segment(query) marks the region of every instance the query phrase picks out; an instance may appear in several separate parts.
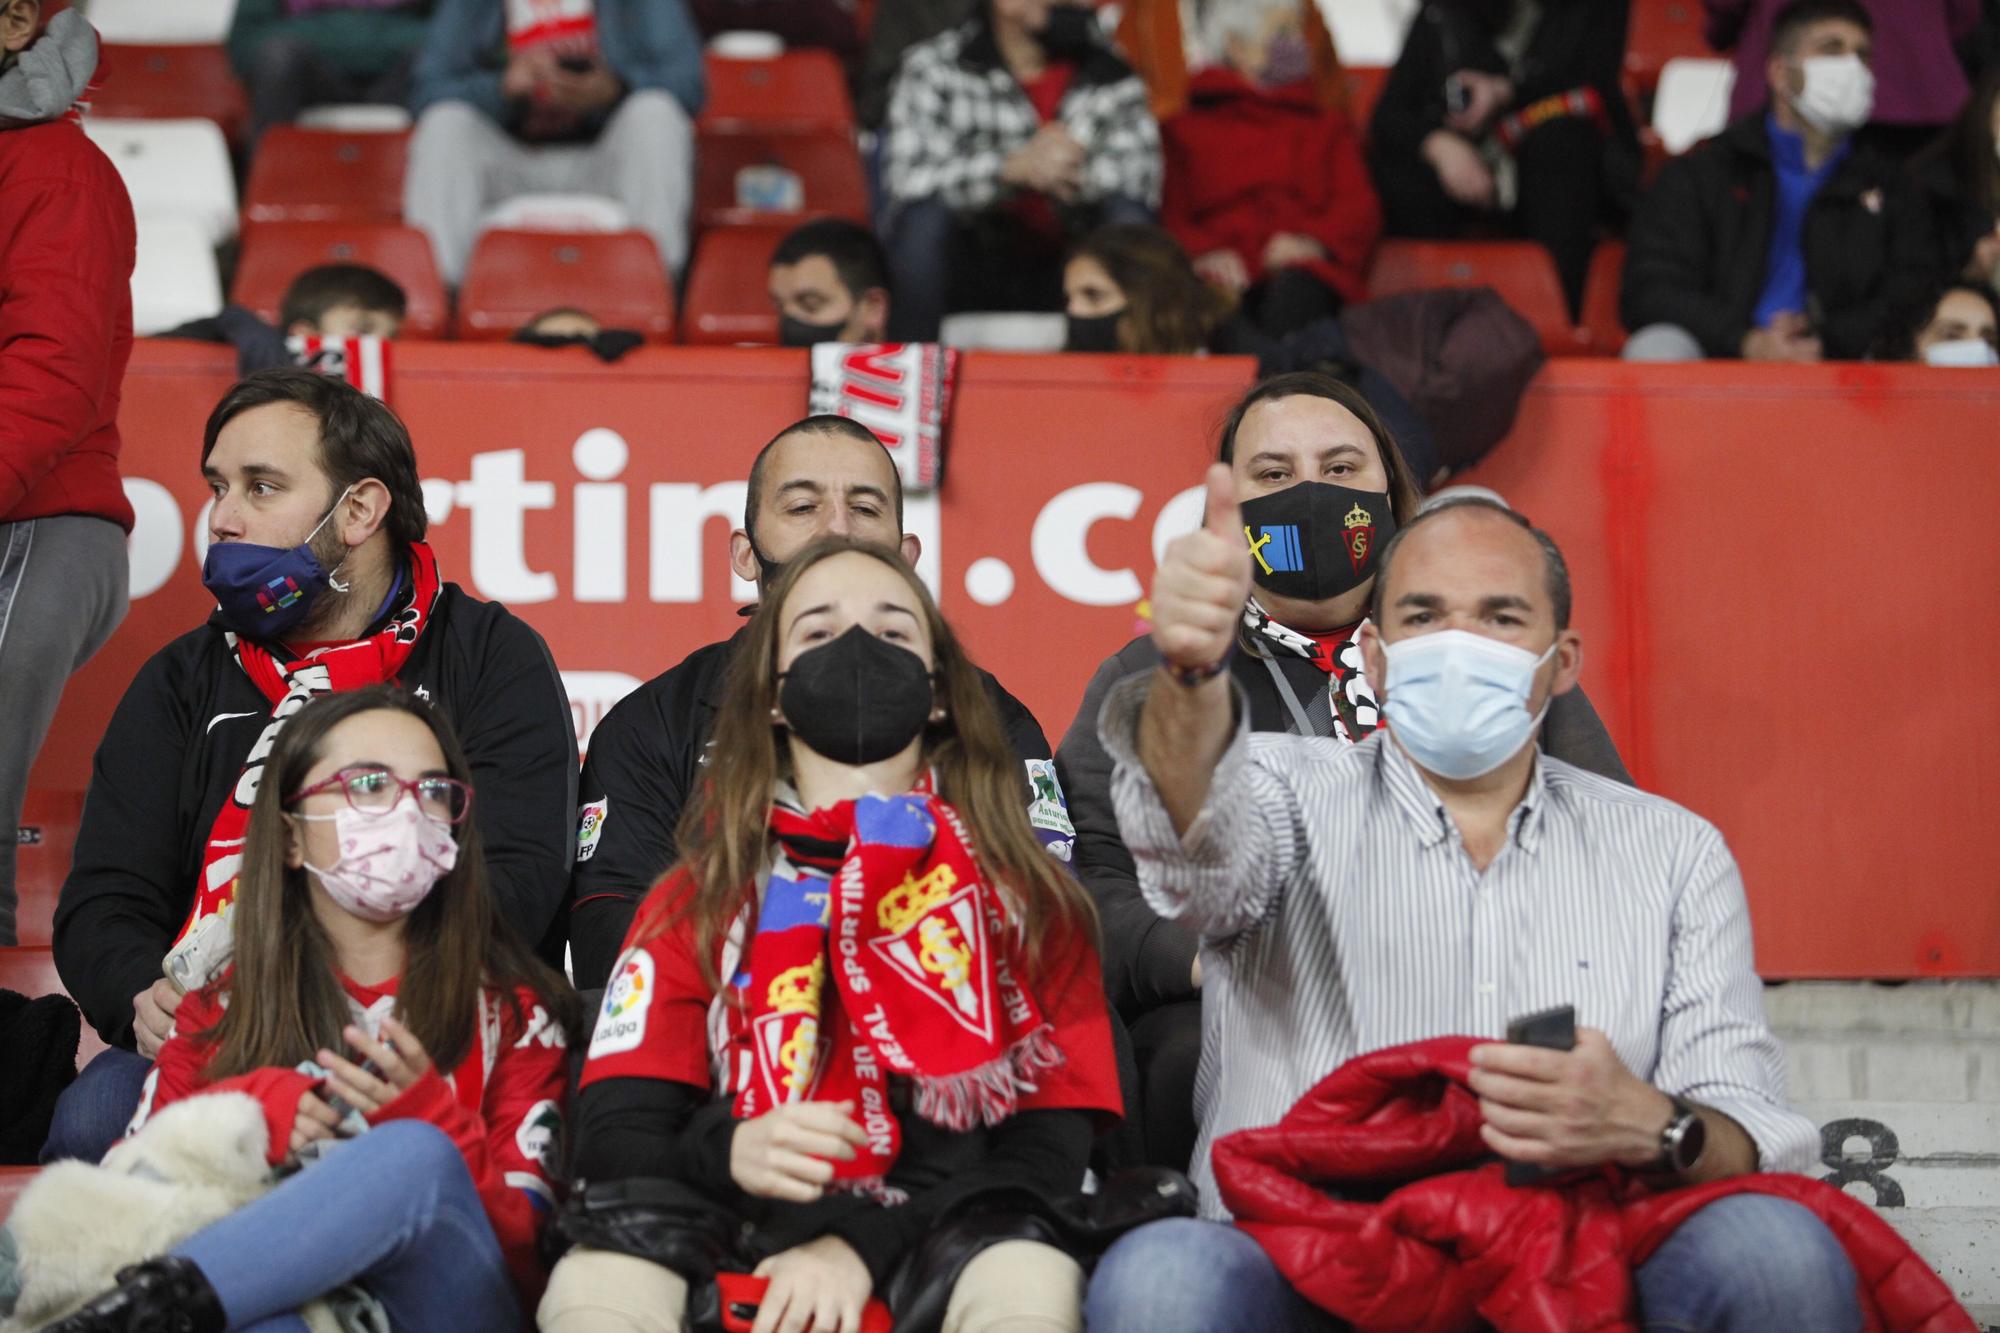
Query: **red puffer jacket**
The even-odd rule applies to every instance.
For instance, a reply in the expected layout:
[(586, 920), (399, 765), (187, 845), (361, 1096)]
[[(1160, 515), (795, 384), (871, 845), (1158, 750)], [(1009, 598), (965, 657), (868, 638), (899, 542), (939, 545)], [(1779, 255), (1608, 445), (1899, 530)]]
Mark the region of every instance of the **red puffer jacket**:
[[(1478, 1100), (1465, 1085), (1474, 1039), (1451, 1036), (1356, 1057), (1322, 1081), (1275, 1126), (1231, 1134), (1213, 1145), (1213, 1163), (1223, 1202), (1304, 1296), (1363, 1330), (1468, 1330), (1484, 1319), (1503, 1333), (1635, 1329), (1630, 1272), (1690, 1214), (1718, 1197), (1743, 1191), (1777, 1195), (1811, 1208), (1841, 1242), (1859, 1277), (1866, 1329), (1923, 1333), (1978, 1333), (1948, 1288), (1889, 1226), (1861, 1201), (1801, 1175), (1756, 1175), (1658, 1193), (1614, 1168), (1556, 1187), (1509, 1188), (1481, 1139)], [(1422, 1176), (1377, 1202), (1342, 1201), (1329, 1191), (1379, 1195), (1385, 1185)]]

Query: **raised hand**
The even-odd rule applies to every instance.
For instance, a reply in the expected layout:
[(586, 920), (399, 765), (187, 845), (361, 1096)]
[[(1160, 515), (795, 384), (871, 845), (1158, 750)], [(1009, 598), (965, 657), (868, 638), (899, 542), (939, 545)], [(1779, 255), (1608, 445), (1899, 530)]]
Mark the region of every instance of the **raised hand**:
[(1252, 566), (1231, 470), (1219, 462), (1208, 469), (1206, 511), (1202, 527), (1169, 543), (1155, 574), (1152, 598), (1154, 643), (1168, 666), (1196, 672), (1215, 666), (1229, 655), (1251, 586)]

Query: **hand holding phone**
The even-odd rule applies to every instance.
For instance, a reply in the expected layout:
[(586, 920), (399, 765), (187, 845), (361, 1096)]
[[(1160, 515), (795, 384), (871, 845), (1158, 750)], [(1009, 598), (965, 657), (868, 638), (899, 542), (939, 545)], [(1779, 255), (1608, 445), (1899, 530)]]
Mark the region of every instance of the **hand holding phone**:
[[(1507, 1040), (1510, 1044), (1525, 1045), (1563, 1051), (1574, 1050), (1576, 1039), (1574, 1006), (1565, 1004), (1514, 1019), (1508, 1025)], [(1506, 1163), (1505, 1178), (1508, 1186), (1521, 1186), (1535, 1183), (1561, 1173), (1537, 1165), (1510, 1161)]]

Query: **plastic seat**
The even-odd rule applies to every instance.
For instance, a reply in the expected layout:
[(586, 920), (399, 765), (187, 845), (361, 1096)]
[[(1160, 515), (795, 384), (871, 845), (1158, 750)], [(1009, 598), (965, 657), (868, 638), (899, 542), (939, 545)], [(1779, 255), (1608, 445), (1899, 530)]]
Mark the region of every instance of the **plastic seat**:
[(1539, 245), (1523, 241), (1469, 241), (1455, 242), (1388, 240), (1381, 244), (1370, 272), (1369, 291), (1372, 298), (1429, 289), (1490, 286), (1535, 328), (1545, 350), (1552, 354), (1573, 354), (1580, 346), (1579, 336), (1569, 319), (1560, 282), (1549, 254)]
[(222, 285), (215, 253), (201, 225), (189, 219), (174, 217), (146, 217), (138, 221), (136, 260), (131, 282), (134, 333), (142, 337), (163, 332), (187, 321), (215, 315), (223, 305)]
[(448, 300), (427, 235), (416, 229), (388, 222), (273, 222), (261, 225), (245, 240), (230, 299), (275, 322), (281, 297), (291, 281), (307, 268), (337, 262), (364, 264), (382, 271), (403, 287), (409, 303), (400, 336), (406, 339), (442, 338), (447, 326)]
[(1375, 107), (1385, 89), (1391, 70), (1386, 67), (1370, 66), (1366, 67), (1344, 66), (1340, 72), (1347, 95), (1347, 108), (1350, 121), (1358, 135), (1366, 137)]
[(237, 6), (237, 0), (90, 0), (86, 14), (104, 42), (132, 44), (220, 44), (225, 40)]
[(854, 114), (843, 69), (834, 54), (820, 50), (795, 50), (769, 60), (738, 60), (710, 54), (706, 57), (707, 99), (698, 124), (707, 134), (769, 131), (853, 130)]
[(218, 245), (235, 236), (238, 224), (233, 171), (227, 142), (218, 126), (205, 119), (135, 120), (90, 117), (83, 122), (87, 135), (112, 160), (125, 184), (137, 218), (184, 217), (200, 224), (211, 245)]
[[(32, 998), (45, 995), (67, 995), (49, 948), (45, 947), (0, 948), (0, 990), (8, 990)], [(86, 1019), (82, 1022), (78, 1058), (79, 1068), (107, 1048)], [(11, 1170), (0, 1168), (0, 1221), (13, 1201), (6, 1191), (11, 1184), (17, 1194), (19, 1187)]]
[[(866, 181), (851, 133), (842, 129), (798, 133), (701, 134), (697, 155), (696, 210), (701, 227), (802, 220), (805, 215), (832, 215), (866, 224), (869, 214)], [(765, 176), (764, 184), (790, 184), (795, 177), (798, 194), (789, 207), (756, 198), (759, 174)]]
[(1668, 154), (1678, 155), (1726, 128), (1735, 74), (1733, 64), (1726, 59), (1678, 57), (1665, 62), (1655, 92), (1651, 124)]
[[(232, 141), (239, 138), (247, 118), (247, 102), (222, 47), (215, 45), (107, 45), (102, 47), (98, 77), (103, 86), (91, 96), (91, 115), (111, 119), (206, 119), (215, 121)], [(148, 0), (168, 9), (165, 0)]]
[(1704, 23), (1701, 0), (1630, 0), (1629, 22), (1624, 69), (1644, 94), (1653, 91), (1666, 64), (1677, 57), (1708, 58), (1714, 55), (1703, 34)]
[(669, 342), (673, 331), (672, 294), (657, 247), (649, 235), (638, 231), (565, 235), (534, 231), (489, 230), (479, 238), (460, 292), (457, 331), (462, 339), (505, 339), (539, 313), (555, 306), (574, 306), (589, 312), (606, 327), (634, 329), (654, 342)]
[(1027, 352), (1057, 352), (1063, 349), (1066, 339), (1066, 320), (1059, 312), (960, 312), (947, 315), (942, 322), (939, 341), (946, 346), (968, 350)]
[(401, 221), (408, 133), (353, 133), (279, 125), (269, 129), (260, 141), (246, 187), (243, 214), (245, 226), (280, 221), (372, 220)]
[(747, 226), (712, 230), (702, 236), (697, 246), (686, 287), (682, 315), (682, 338), (691, 345), (729, 345), (743, 342), (772, 344), (778, 341), (778, 318), (767, 294), (767, 275), (770, 256), (787, 231), (783, 227)]
[(39, 1167), (0, 1167), (0, 1223), (5, 1223), (18, 1197), (39, 1173)]
[[(68, 873), (83, 806), (83, 793), (32, 788), (25, 798), (19, 825), (21, 832), (16, 848), (17, 940), (20, 944), (46, 946), (51, 942), (54, 913), (61, 886)], [(212, 305), (205, 313), (213, 313), (217, 307)]]
[(1582, 305), (1580, 334), (1583, 341), (1582, 352), (1594, 355), (1616, 355), (1621, 351), (1627, 336), (1620, 314), (1619, 303), (1626, 247), (1623, 241), (1603, 241), (1594, 252), (1586, 278)]

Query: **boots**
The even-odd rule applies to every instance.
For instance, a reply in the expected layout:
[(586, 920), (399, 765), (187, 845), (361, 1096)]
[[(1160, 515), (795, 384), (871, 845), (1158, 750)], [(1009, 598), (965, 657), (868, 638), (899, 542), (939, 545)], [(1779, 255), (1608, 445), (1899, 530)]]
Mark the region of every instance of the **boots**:
[(48, 1326), (42, 1333), (223, 1333), (227, 1318), (208, 1280), (191, 1260), (167, 1255), (131, 1266), (118, 1273), (118, 1286), (100, 1295), (68, 1318)]

